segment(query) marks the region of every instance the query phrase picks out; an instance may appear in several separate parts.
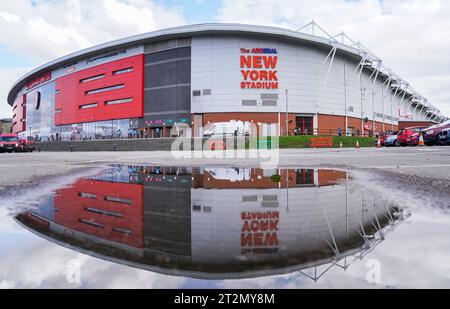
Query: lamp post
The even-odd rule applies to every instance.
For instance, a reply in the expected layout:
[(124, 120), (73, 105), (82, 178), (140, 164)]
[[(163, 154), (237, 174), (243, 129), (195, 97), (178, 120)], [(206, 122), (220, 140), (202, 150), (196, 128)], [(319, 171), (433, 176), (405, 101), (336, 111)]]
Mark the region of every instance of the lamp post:
[(288, 89), (285, 89), (286, 101), (286, 136), (288, 136)]

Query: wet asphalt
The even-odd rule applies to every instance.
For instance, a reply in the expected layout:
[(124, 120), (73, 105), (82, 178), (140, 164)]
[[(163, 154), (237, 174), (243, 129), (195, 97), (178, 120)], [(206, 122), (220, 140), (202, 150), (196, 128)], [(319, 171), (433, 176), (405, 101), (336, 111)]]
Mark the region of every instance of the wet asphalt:
[[(388, 188), (397, 189), (415, 194), (437, 198), (443, 206), (450, 205), (450, 147), (446, 146), (436, 147), (366, 148), (316, 149), (289, 149), (271, 152), (272, 163), (279, 167), (308, 167), (337, 168), (366, 173), (369, 182), (376, 181)], [(42, 152), (10, 154), (6, 153), (0, 154), (0, 168), (4, 177), (0, 177), (0, 195), (12, 189), (16, 190), (30, 186), (38, 186), (43, 180), (56, 176), (63, 176), (87, 171), (112, 164), (179, 165), (238, 167), (252, 166), (257, 167), (261, 166), (261, 162), (268, 162), (267, 157), (263, 159), (254, 158), (255, 153), (240, 153), (238, 159), (233, 152), (218, 152), (203, 153), (139, 152)], [(264, 157), (269, 153), (262, 153)]]

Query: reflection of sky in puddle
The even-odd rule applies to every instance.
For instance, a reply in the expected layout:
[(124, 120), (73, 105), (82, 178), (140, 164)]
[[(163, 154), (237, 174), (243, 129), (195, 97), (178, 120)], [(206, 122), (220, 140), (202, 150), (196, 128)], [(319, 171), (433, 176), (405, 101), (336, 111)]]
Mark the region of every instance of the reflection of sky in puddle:
[[(381, 262), (381, 286), (422, 285), (418, 282), (401, 281), (408, 274), (404, 264), (419, 254), (428, 256), (434, 264), (430, 272), (442, 268), (448, 271), (435, 283), (447, 286), (450, 272), (445, 261), (448, 245), (441, 257), (435, 250), (417, 252), (417, 246), (411, 242), (411, 223), (425, 220), (420, 216), (405, 219), (405, 211), (376, 197), (367, 190), (363, 190), (343, 171), (308, 169), (263, 170), (254, 168), (193, 168), (116, 166), (93, 177), (77, 179), (71, 186), (60, 189), (38, 206), (15, 217), (19, 225), (39, 236), (33, 236), (16, 227), (6, 238), (4, 232), (0, 238), (2, 264), (0, 268), (0, 287), (18, 286), (35, 287), (74, 286), (66, 282), (71, 262), (75, 260), (81, 271), (81, 287), (225, 287), (229, 288), (250, 287), (360, 287), (366, 285), (367, 262), (375, 258)], [(439, 230), (439, 225), (422, 222), (429, 230)], [(434, 246), (424, 238), (422, 247)]]

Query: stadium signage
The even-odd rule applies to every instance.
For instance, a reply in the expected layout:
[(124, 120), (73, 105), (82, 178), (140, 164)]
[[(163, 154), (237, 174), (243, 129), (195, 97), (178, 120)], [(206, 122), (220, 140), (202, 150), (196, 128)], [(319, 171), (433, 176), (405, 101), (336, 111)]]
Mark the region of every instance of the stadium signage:
[(273, 254), (278, 252), (279, 246), (279, 241), (278, 236), (280, 216), (278, 211), (270, 212), (242, 212), (241, 215), (242, 224), (241, 233), (241, 255)]
[(243, 89), (278, 89), (279, 86), (278, 81), (278, 73), (277, 69), (278, 61), (278, 50), (273, 48), (255, 48), (251, 49), (241, 48), (240, 65), (242, 78), (240, 87)]
[(26, 89), (28, 90), (44, 83), (51, 80), (52, 76), (51, 72), (49, 72), (47, 73), (42, 75), (26, 84)]

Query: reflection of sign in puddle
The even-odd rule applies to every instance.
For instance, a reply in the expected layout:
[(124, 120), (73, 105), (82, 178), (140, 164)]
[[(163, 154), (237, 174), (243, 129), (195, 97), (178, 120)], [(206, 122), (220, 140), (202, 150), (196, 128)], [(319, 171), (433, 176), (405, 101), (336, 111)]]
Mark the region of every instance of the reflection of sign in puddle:
[[(175, 275), (210, 279), (229, 278), (243, 278), (301, 271), (316, 280), (320, 277), (316, 269), (340, 265), (345, 269), (352, 260), (366, 255), (378, 244), (385, 239), (385, 235), (408, 216), (400, 209), (387, 204), (359, 188), (344, 171), (313, 169), (289, 169), (265, 170), (257, 168), (211, 168), (115, 166), (96, 176), (78, 180), (68, 188), (62, 188), (38, 207), (17, 216), (17, 220), (28, 229), (49, 240), (81, 252), (116, 262), (157, 272)], [(273, 182), (273, 175), (279, 175), (279, 181)]]
[(277, 253), (279, 244), (278, 235), (279, 211), (274, 211), (272, 212), (241, 212), (241, 218), (243, 222), (243, 226), (241, 232), (241, 254), (244, 255), (267, 254)]

